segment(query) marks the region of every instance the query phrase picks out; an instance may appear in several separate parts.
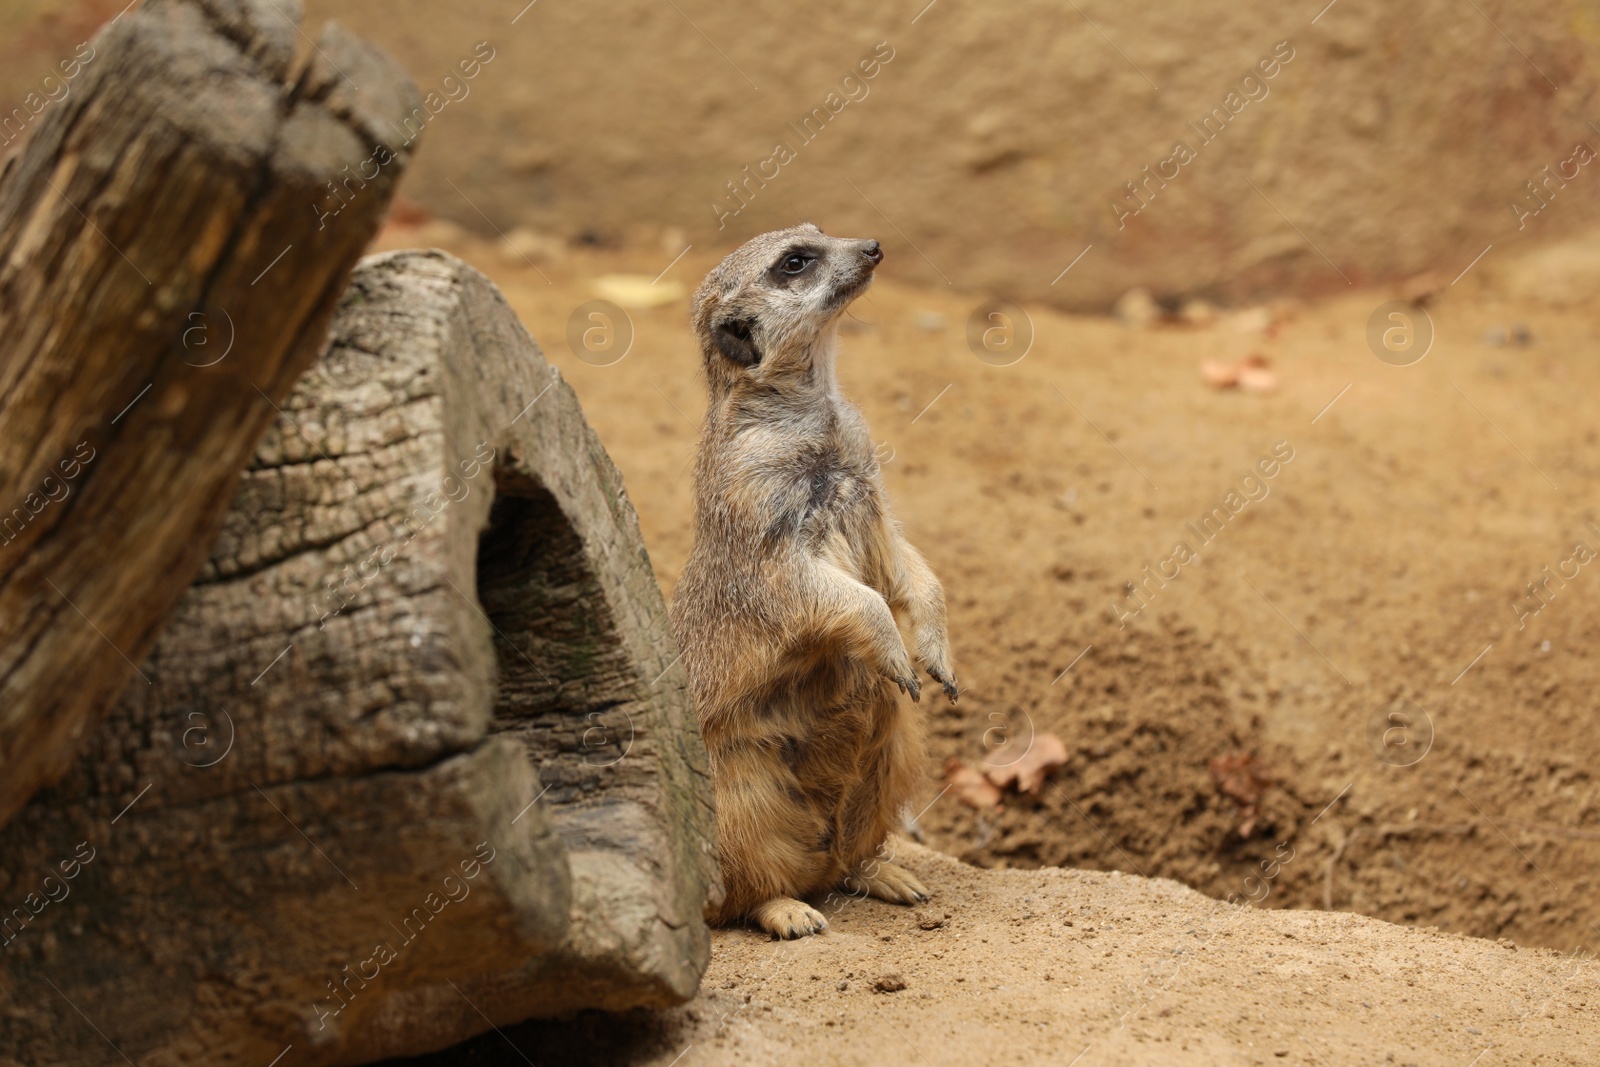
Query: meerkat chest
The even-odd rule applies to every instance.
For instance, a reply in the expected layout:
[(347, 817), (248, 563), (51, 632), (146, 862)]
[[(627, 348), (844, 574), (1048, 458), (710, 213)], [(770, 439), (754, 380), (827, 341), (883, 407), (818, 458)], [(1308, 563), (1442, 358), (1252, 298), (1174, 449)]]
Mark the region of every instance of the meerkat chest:
[(803, 496), (801, 527), (803, 537), (860, 579), (872, 582), (885, 515), (884, 498), (876, 460), (864, 422), (853, 408), (839, 404), (826, 422), (827, 431), (807, 443), (811, 446), (797, 454), (794, 489), (796, 502)]
[(875, 472), (857, 467), (836, 453), (818, 455), (799, 471), (799, 483), (794, 488), (794, 497), (803, 497), (801, 528), (818, 535), (848, 532), (863, 524), (875, 522), (878, 517), (881, 496), (877, 486)]
[(883, 496), (876, 469), (856, 463), (836, 453), (822, 453), (798, 470), (789, 494), (799, 539), (805, 546), (863, 582), (877, 586), (882, 575), (881, 531), (884, 525)]
[(858, 578), (875, 585), (886, 509), (876, 458), (863, 421), (852, 409), (824, 407), (801, 417), (753, 419), (733, 437), (712, 467), (741, 472), (725, 483), (727, 501), (736, 511), (741, 501), (752, 508), (767, 546), (789, 545), (827, 558)]

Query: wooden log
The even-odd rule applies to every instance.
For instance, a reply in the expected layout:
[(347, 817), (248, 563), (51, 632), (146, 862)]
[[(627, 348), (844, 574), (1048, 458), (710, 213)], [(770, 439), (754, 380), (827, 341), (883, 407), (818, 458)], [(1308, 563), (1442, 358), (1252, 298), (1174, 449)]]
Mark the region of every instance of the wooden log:
[[(293, 1045), (279, 1067), (359, 1063), (445, 1047), (495, 1024), (574, 1010), (674, 1004), (691, 996), (709, 959), (702, 907), (717, 885), (706, 761), (662, 601), (620, 475), (584, 420), (574, 394), (542, 357), (492, 283), (439, 252), (389, 254), (362, 263), (334, 321), (329, 351), (302, 380), (258, 449), (200, 577), (180, 603), (142, 669), (155, 684), (134, 684), (67, 776), (28, 804), (0, 837), (0, 1065), (122, 1064), (112, 1044), (140, 1064), (265, 1064)], [(5, 927), (51, 870), (63, 899)], [(460, 865), (486, 854), (473, 880)]]
[[(407, 77), (379, 52), (331, 26), (299, 62), (299, 0), (152, 0), (97, 33), (73, 93), (43, 114), (0, 178), (0, 682), (0, 825), (41, 785), (54, 780), (130, 679), (145, 685), (135, 666), (200, 566), (252, 450), (294, 382), (314, 358), (348, 274), (384, 215), (407, 151), (379, 149), (419, 100)], [(332, 218), (329, 202), (347, 205)]]

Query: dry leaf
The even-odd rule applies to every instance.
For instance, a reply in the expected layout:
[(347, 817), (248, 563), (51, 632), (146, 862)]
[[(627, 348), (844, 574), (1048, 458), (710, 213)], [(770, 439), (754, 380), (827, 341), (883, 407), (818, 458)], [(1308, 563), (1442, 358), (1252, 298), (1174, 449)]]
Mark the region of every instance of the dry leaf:
[(596, 295), (626, 309), (637, 309), (661, 306), (681, 299), (687, 293), (684, 285), (678, 281), (666, 280), (657, 282), (644, 275), (606, 274), (594, 280), (593, 289)]
[(944, 769), (947, 788), (963, 803), (970, 807), (981, 810), (991, 809), (1000, 805), (1002, 791), (980, 772), (954, 757), (948, 757)]
[(396, 194), (392, 200), (386, 221), (387, 225), (398, 227), (418, 227), (432, 219), (432, 214), (424, 205), (401, 194)]
[(1178, 318), (1184, 323), (1192, 326), (1203, 327), (1209, 326), (1215, 323), (1219, 317), (1217, 309), (1208, 302), (1200, 298), (1192, 298), (1183, 304), (1178, 313)]
[(1039, 791), (1048, 775), (1065, 764), (1068, 759), (1067, 751), (1062, 741), (1052, 733), (1036, 734), (1025, 753), (1015, 761), (1005, 765), (988, 767), (984, 773), (990, 782), (1001, 788), (1013, 788), (1018, 792), (1031, 794)]
[(1263, 793), (1272, 783), (1270, 771), (1258, 762), (1253, 754), (1245, 753), (1212, 758), (1208, 763), (1208, 768), (1219, 790), (1232, 799), (1239, 808), (1241, 819), (1239, 835), (1247, 838), (1253, 831)]
[(528, 226), (517, 226), (503, 236), (503, 240), (497, 247), (501, 255), (509, 265), (529, 265), (539, 262), (559, 262), (566, 257), (566, 245), (560, 238), (540, 232)]
[(1267, 307), (1255, 307), (1237, 311), (1228, 316), (1227, 323), (1238, 332), (1248, 334), (1257, 334), (1266, 332), (1273, 322), (1272, 312)]
[(1251, 353), (1236, 363), (1230, 364), (1213, 360), (1203, 361), (1200, 367), (1201, 378), (1210, 387), (1222, 389), (1237, 387), (1249, 392), (1261, 394), (1276, 390), (1278, 383), (1276, 374), (1270, 370), (1270, 361), (1259, 353)]
[(1247, 368), (1240, 371), (1238, 378), (1238, 385), (1243, 391), (1261, 394), (1266, 394), (1275, 391), (1277, 387), (1277, 377), (1272, 371), (1261, 368)]
[(1214, 388), (1231, 388), (1237, 386), (1239, 373), (1237, 366), (1213, 360), (1205, 360), (1200, 367), (1200, 373), (1203, 380), (1206, 384)]
[(1270, 369), (1270, 362), (1265, 356), (1258, 353), (1251, 353), (1245, 357), (1238, 366), (1237, 379), (1239, 387), (1245, 391), (1257, 393), (1269, 393), (1277, 388), (1277, 377)]
[(1150, 292), (1142, 287), (1129, 290), (1117, 300), (1113, 308), (1113, 314), (1126, 325), (1134, 327), (1146, 327), (1154, 323), (1161, 315), (1161, 309)]

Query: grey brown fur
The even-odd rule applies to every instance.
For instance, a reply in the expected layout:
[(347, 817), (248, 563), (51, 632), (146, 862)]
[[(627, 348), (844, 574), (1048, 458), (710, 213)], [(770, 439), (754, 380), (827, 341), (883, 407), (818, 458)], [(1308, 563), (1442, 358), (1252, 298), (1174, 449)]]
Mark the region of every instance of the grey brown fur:
[(906, 541), (888, 507), (874, 448), (864, 418), (841, 394), (835, 372), (836, 320), (869, 285), (882, 254), (877, 241), (831, 238), (810, 224), (762, 235), (741, 246), (709, 274), (695, 295), (693, 316), (710, 395), (696, 471), (696, 542), (675, 593), (673, 617), (711, 762), (726, 898), (707, 910), (711, 922), (751, 921), (778, 937), (820, 933), (827, 920), (799, 898), (838, 887), (906, 904), (926, 899), (927, 891), (913, 876), (877, 856), (913, 790), (923, 762), (920, 725), (895, 688), (919, 699), (918, 664), (956, 700), (942, 588), (920, 554)]

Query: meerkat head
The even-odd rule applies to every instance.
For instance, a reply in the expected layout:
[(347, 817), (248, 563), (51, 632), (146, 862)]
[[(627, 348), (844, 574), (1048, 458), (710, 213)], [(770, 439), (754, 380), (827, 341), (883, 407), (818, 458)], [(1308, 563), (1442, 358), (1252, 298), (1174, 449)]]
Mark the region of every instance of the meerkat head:
[(714, 393), (730, 391), (741, 379), (773, 386), (797, 375), (809, 381), (819, 361), (830, 359), (834, 326), (846, 307), (869, 286), (884, 253), (876, 240), (831, 237), (809, 223), (763, 234), (740, 246), (706, 277), (694, 296), (693, 325), (701, 344), (707, 376)]

